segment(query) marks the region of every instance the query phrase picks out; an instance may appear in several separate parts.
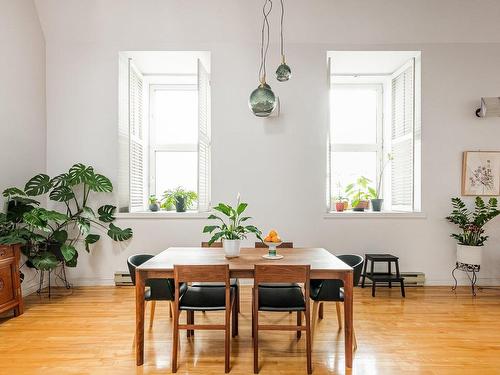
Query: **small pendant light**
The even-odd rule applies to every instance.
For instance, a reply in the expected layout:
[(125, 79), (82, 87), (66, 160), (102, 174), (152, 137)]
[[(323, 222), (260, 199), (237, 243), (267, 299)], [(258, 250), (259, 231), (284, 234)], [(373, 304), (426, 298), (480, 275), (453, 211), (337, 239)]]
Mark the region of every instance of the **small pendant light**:
[(280, 0), (281, 6), (280, 32), (280, 43), (281, 59), (281, 63), (278, 67), (276, 71), (276, 76), (277, 80), (281, 82), (288, 81), (291, 77), (291, 69), (286, 63), (284, 51), (284, 40), (283, 31), (284, 9), (284, 5), (283, 0)]
[(261, 62), (259, 70), (259, 76), (260, 84), (251, 94), (249, 100), (249, 106), (253, 113), (255, 115), (259, 117), (267, 117), (272, 113), (276, 106), (276, 97), (271, 88), (266, 82), (266, 61), (269, 44), (269, 27), (268, 16), (272, 9), (272, 0), (265, 0), (263, 8), (263, 13), (264, 17), (261, 34)]

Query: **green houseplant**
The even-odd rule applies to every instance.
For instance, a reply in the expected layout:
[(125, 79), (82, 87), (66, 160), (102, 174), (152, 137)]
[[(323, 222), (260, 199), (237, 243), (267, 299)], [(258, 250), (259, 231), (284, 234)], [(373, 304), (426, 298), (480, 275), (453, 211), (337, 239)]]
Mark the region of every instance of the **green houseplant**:
[(450, 215), (446, 217), (448, 221), (458, 226), (461, 232), (450, 234), (457, 242), (457, 262), (463, 264), (480, 266), (482, 259), (482, 248), (488, 238), (485, 234), (484, 225), (500, 214), (500, 212), (497, 207), (497, 198), (490, 198), (487, 205), (481, 197), (476, 197), (474, 210), (472, 211), (467, 208), (465, 203), (460, 198), (456, 197), (451, 199), (453, 210)]
[(369, 200), (372, 198), (376, 198), (376, 194), (375, 189), (369, 186), (372, 181), (364, 176), (360, 176), (355, 182), (348, 185), (345, 190), (346, 194), (351, 200), (351, 205), (354, 211), (363, 211), (368, 208), (369, 204)]
[[(3, 229), (0, 238), (0, 244), (22, 243), (22, 252), (27, 258), (27, 265), (42, 270), (52, 270), (61, 263), (70, 267), (76, 267), (78, 256), (77, 246), (82, 245), (88, 253), (91, 245), (99, 241), (100, 235), (95, 233), (96, 229), (105, 230), (108, 236), (115, 241), (124, 241), (133, 237), (131, 228), (122, 229), (113, 224), (116, 207), (112, 205), (104, 205), (98, 208), (96, 213), (90, 206), (91, 197), (96, 194), (112, 193), (113, 187), (109, 179), (101, 174), (95, 173), (93, 167), (75, 163), (67, 172), (52, 178), (45, 174), (36, 175), (27, 182), (23, 189), (12, 187), (4, 190), (3, 195), (7, 201), (7, 214), (0, 216), (1, 225)], [(40, 201), (34, 198), (47, 195), (62, 212), (51, 210), (40, 207)]]
[(217, 225), (209, 225), (204, 227), (203, 233), (210, 233), (212, 236), (209, 241), (210, 245), (222, 238), (226, 257), (230, 258), (239, 256), (240, 250), (241, 240), (246, 238), (249, 233), (255, 234), (258, 239), (262, 241), (262, 232), (256, 227), (252, 225), (245, 225), (244, 223), (252, 217), (246, 216), (242, 216), (248, 205), (247, 203), (241, 203), (238, 195), (236, 207), (234, 208), (228, 204), (220, 203), (216, 206), (213, 209), (223, 214), (226, 218), (213, 214), (209, 215), (208, 219), (219, 221)]
[(392, 154), (388, 153), (385, 161), (380, 171), (377, 185), (376, 190), (371, 191), (371, 196), (372, 210), (377, 212), (381, 211), (384, 199), (380, 197), (381, 191), (381, 189), (383, 178), (384, 173), (387, 166), (393, 159), (393, 158)]
[(158, 200), (155, 195), (150, 195), (148, 199), (149, 210), (153, 212), (155, 212), (159, 210), (160, 209), (160, 205)]
[(181, 185), (168, 194), (166, 193), (167, 197), (164, 199), (166, 203), (170, 198), (174, 202), (177, 212), (184, 212), (188, 209), (192, 207), (193, 204), (198, 198), (197, 192), (185, 190)]
[(164, 191), (161, 203), (161, 208), (165, 210), (170, 211), (174, 209), (175, 207), (175, 203), (174, 190), (171, 189)]

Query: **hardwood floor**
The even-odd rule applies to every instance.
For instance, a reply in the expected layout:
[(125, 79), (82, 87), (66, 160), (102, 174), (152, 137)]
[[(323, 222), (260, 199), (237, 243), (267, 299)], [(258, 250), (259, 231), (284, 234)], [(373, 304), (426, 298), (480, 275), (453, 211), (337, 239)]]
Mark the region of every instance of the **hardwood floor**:
[[(439, 375), (443, 374), (464, 375), (500, 374), (500, 289), (486, 289), (479, 292), (477, 298), (471, 298), (468, 288), (462, 288), (455, 294), (445, 287), (427, 287), (423, 288), (407, 288), (407, 299), (401, 299), (399, 289), (377, 288), (377, 298), (370, 297), (370, 288), (355, 290), (354, 319), (358, 344), (352, 371), (344, 368), (343, 335), (338, 331), (335, 303), (326, 305), (323, 320), (318, 322), (314, 335), (313, 350), (313, 374), (360, 374), (379, 375), (406, 374)], [(0, 320), (0, 374), (18, 375), (29, 374), (170, 374), (171, 338), (171, 323), (166, 302), (157, 302), (153, 329), (145, 332), (145, 364), (137, 369), (133, 349), (134, 321), (134, 289), (129, 287), (74, 288), (72, 295), (47, 297), (28, 296), (25, 300), (25, 313), (21, 317)], [(306, 374), (305, 335), (298, 342), (294, 332), (262, 332), (259, 337), (261, 374)], [(221, 374), (224, 370), (224, 336), (222, 332), (196, 331), (194, 339), (187, 340), (185, 331), (180, 338), (179, 374)], [(240, 336), (232, 341), (231, 374), (251, 374), (253, 367), (251, 331), (250, 286), (243, 286), (239, 332)], [(260, 314), (265, 321), (274, 324), (294, 324), (295, 314)], [(197, 323), (222, 321), (223, 313), (208, 313), (203, 317), (197, 314)]]

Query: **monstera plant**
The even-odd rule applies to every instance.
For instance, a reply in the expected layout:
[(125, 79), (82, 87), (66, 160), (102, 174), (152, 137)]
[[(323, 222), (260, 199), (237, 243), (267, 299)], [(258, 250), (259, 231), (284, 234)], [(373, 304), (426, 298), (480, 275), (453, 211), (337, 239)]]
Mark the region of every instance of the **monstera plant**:
[[(73, 267), (77, 266), (78, 248), (83, 248), (90, 253), (90, 245), (94, 244), (101, 238), (97, 231), (106, 231), (108, 236), (115, 241), (125, 241), (131, 238), (133, 234), (130, 228), (122, 229), (113, 224), (116, 207), (112, 205), (103, 205), (95, 212), (90, 203), (94, 195), (113, 192), (113, 187), (111, 181), (103, 175), (96, 173), (93, 168), (80, 163), (72, 166), (69, 171), (52, 178), (45, 174), (39, 174), (30, 179), (26, 184), (23, 189), (14, 187), (4, 190), (3, 195), (7, 201), (7, 213), (0, 215), (0, 244), (8, 244), (21, 243), (23, 252), (28, 258), (27, 265), (42, 270), (50, 270), (56, 268), (62, 261), (66, 266)], [(51, 210), (40, 207), (40, 198), (47, 194), (49, 199), (57, 209)]]

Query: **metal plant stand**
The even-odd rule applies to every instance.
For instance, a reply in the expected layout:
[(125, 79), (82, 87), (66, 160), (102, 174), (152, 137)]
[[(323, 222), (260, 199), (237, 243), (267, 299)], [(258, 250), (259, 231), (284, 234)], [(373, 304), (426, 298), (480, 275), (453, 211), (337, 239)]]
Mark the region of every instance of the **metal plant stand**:
[(478, 288), (477, 283), (477, 274), (480, 270), (480, 265), (464, 264), (466, 263), (456, 262), (456, 267), (452, 271), (452, 276), (454, 280), (454, 285), (451, 290), (455, 291), (456, 290), (458, 283), (455, 273), (456, 270), (464, 271), (469, 279), (471, 284), (472, 294), (475, 298)]
[(51, 275), (53, 272), (56, 276), (56, 282), (57, 284), (57, 279), (62, 280), (63, 284), (66, 289), (70, 289), (72, 285), (68, 282), (65, 269), (65, 265), (64, 262), (61, 262), (61, 270), (60, 274), (56, 273), (51, 270), (46, 271), (42, 270), (38, 271), (40, 272), (39, 286), (37, 292), (38, 295), (41, 295), (43, 287), (45, 272), (49, 273), (48, 274), (48, 297), (51, 298)]

